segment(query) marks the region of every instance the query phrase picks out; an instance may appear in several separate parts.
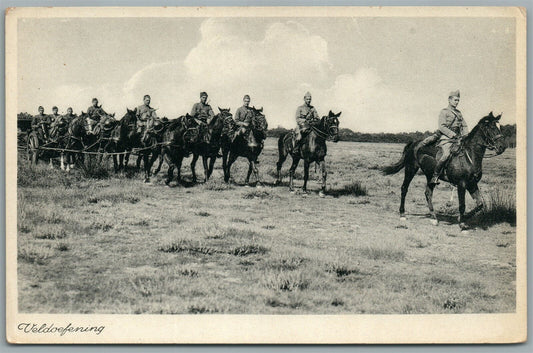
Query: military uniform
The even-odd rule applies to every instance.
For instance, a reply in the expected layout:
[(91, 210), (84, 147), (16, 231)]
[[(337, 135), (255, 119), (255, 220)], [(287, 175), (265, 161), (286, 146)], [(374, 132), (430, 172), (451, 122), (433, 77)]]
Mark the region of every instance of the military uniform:
[(309, 121), (314, 120), (318, 120), (320, 119), (316, 110), (313, 106), (305, 104), (297, 108), (296, 114), (296, 118), (297, 126), (295, 129), (295, 145), (298, 144), (302, 137), (302, 133), (307, 131), (309, 128)]
[(48, 115), (44, 114), (38, 114), (33, 117), (31, 124), (32, 130), (36, 132), (39, 139), (44, 141), (48, 139), (48, 131), (50, 124), (50, 118)]
[(206, 103), (206, 105), (200, 102), (194, 104), (191, 111), (191, 116), (192, 116), (200, 120), (205, 123), (209, 123), (211, 120), (215, 115), (210, 105)]
[(437, 179), (441, 174), (445, 165), (451, 154), (451, 147), (457, 142), (459, 138), (468, 134), (468, 128), (465, 120), (459, 110), (450, 105), (446, 108), (442, 109), (439, 115), (439, 126), (440, 140), (438, 145), (443, 153), (437, 161), (433, 177), (431, 181), (432, 184), (437, 184)]
[(252, 112), (251, 112), (249, 107), (243, 105), (243, 106), (239, 107), (236, 112), (234, 117), (235, 119), (236, 125), (238, 126), (234, 139), (238, 136), (244, 134), (249, 126), (250, 126), (252, 118)]
[(77, 115), (75, 114), (65, 114), (64, 117), (68, 123), (72, 122), (76, 117), (77, 119)]
[(101, 117), (107, 115), (107, 113), (100, 107), (102, 106), (93, 107), (95, 106), (90, 106), (87, 110), (87, 121), (88, 132), (92, 134), (94, 126), (99, 122)]

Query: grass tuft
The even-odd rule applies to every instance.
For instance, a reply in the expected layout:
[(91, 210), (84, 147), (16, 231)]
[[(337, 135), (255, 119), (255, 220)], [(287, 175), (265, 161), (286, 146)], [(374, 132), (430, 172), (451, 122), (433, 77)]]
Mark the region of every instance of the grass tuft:
[(343, 185), (340, 189), (331, 189), (326, 193), (334, 197), (345, 196), (352, 196), (356, 197), (368, 195), (367, 188), (358, 181), (353, 181), (348, 184)]
[(271, 271), (264, 274), (262, 280), (263, 285), (269, 289), (285, 291), (289, 291), (304, 290), (308, 288), (311, 282), (310, 278), (305, 275), (303, 271)]
[(401, 250), (387, 248), (381, 247), (376, 247), (371, 246), (361, 249), (361, 253), (368, 258), (374, 260), (383, 260), (398, 261), (402, 261), (405, 257), (405, 252)]
[(216, 249), (206, 246), (198, 242), (194, 242), (186, 239), (179, 239), (176, 241), (171, 242), (168, 244), (162, 245), (159, 247), (159, 251), (170, 253), (184, 252), (195, 253), (199, 253), (207, 255), (211, 255), (218, 252)]
[(490, 225), (506, 222), (515, 227), (516, 223), (516, 204), (514, 191), (497, 189), (491, 191), (484, 196), (485, 200), (485, 205), (478, 217), (481, 224)]
[(267, 252), (268, 250), (267, 248), (260, 245), (252, 244), (249, 244), (245, 245), (239, 246), (229, 251), (229, 254), (237, 256), (246, 256), (252, 254), (263, 254)]

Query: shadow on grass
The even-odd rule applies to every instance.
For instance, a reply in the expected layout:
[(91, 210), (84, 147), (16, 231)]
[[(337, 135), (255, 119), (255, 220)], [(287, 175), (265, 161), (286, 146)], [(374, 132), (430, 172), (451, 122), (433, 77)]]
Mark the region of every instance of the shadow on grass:
[(340, 189), (331, 189), (326, 191), (327, 195), (335, 197), (346, 196), (352, 196), (356, 197), (368, 195), (366, 187), (359, 182), (355, 181), (348, 184), (343, 185)]

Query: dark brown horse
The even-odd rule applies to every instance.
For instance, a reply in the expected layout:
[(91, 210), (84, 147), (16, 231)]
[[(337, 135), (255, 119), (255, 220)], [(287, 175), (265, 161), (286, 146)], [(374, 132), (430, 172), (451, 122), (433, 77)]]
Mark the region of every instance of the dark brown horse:
[(166, 184), (169, 185), (173, 178), (173, 172), (176, 167), (178, 175), (177, 178), (179, 184), (181, 181), (181, 166), (184, 158), (190, 155), (191, 151), (191, 147), (200, 141), (199, 125), (193, 117), (188, 114), (185, 115), (170, 121), (163, 133), (161, 149), (161, 153), (169, 168), (167, 174)]
[(220, 113), (213, 117), (207, 126), (207, 130), (206, 132), (209, 136), (209, 144), (204, 138), (200, 138), (199, 142), (192, 145), (190, 148), (193, 154), (193, 158), (191, 162), (191, 169), (194, 183), (197, 180), (195, 170), (195, 166), (199, 156), (202, 156), (202, 160), (204, 168), (204, 181), (207, 181), (211, 175), (218, 155), (218, 152), (221, 146), (222, 134), (225, 119), (233, 117), (229, 109), (224, 109), (218, 108)]
[[(463, 138), (459, 152), (450, 159), (445, 169), (441, 179), (457, 186), (459, 205), (459, 215), (458, 220), (460, 225), (464, 230), (465, 208), (465, 191), (467, 190), (476, 202), (476, 207), (467, 215), (470, 216), (483, 208), (483, 202), (478, 187), (478, 183), (482, 176), (482, 163), (486, 149), (494, 150), (498, 155), (504, 152), (506, 148), (506, 143), (499, 126), (500, 115), (494, 117), (492, 113), (481, 119), (468, 135)], [(429, 185), (436, 165), (436, 159), (437, 150), (436, 146), (430, 146), (420, 149), (417, 156), (414, 155), (414, 150), (419, 141), (407, 143), (404, 149), (400, 161), (383, 169), (385, 175), (395, 174), (405, 167), (405, 175), (401, 190), (401, 196), (400, 213), (401, 219), (405, 219), (405, 199), (409, 185), (419, 168), (424, 172), (427, 180), (425, 195), (432, 219), (433, 224), (439, 224), (434, 210), (432, 200), (434, 185)]]
[(224, 124), (225, 124), (222, 139), (223, 166), (225, 183), (230, 181), (230, 173), (231, 167), (238, 157), (244, 157), (248, 159), (249, 167), (245, 183), (249, 184), (251, 174), (254, 173), (256, 181), (259, 181), (258, 172), (256, 165), (257, 159), (263, 148), (263, 142), (266, 137), (266, 132), (268, 128), (268, 124), (263, 112), (263, 108), (257, 109), (253, 106), (250, 110), (252, 114), (251, 123), (248, 132), (244, 135), (240, 135), (233, 139), (235, 127), (235, 123), (231, 117), (225, 119)]
[(338, 142), (338, 131), (339, 121), (338, 119), (342, 112), (335, 114), (330, 110), (328, 115), (323, 117), (315, 123), (311, 124), (309, 133), (301, 140), (299, 148), (294, 149), (293, 140), (293, 132), (289, 132), (279, 138), (278, 145), (279, 158), (277, 164), (277, 176), (276, 185), (281, 184), (281, 168), (289, 153), (292, 158), (292, 163), (289, 173), (290, 178), (289, 185), (290, 192), (294, 191), (293, 183), (294, 173), (301, 158), (304, 160), (304, 177), (303, 192), (307, 194), (307, 183), (309, 175), (309, 167), (312, 162), (320, 164), (322, 175), (322, 187), (319, 193), (321, 197), (325, 197), (327, 172), (326, 170), (325, 159), (327, 152), (326, 140), (330, 140), (334, 142)]
[(151, 168), (153, 164), (161, 152), (161, 144), (163, 140), (163, 130), (153, 130), (145, 134), (139, 131), (137, 124), (137, 109), (131, 110), (127, 108), (127, 112), (121, 120), (120, 123), (120, 140), (121, 148), (125, 151), (124, 166), (127, 167), (130, 154), (134, 152), (138, 154), (137, 164), (137, 169), (139, 169), (141, 160), (143, 161), (145, 176), (143, 181), (147, 183), (150, 182)]

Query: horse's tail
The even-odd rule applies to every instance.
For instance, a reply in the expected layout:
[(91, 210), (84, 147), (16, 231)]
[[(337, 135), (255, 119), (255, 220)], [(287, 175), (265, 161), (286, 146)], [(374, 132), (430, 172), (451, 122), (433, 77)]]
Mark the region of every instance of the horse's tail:
[(402, 169), (404, 168), (408, 154), (413, 151), (414, 145), (414, 141), (409, 141), (404, 148), (401, 159), (396, 163), (386, 167), (382, 168), (382, 173), (385, 175), (391, 175), (397, 173)]

